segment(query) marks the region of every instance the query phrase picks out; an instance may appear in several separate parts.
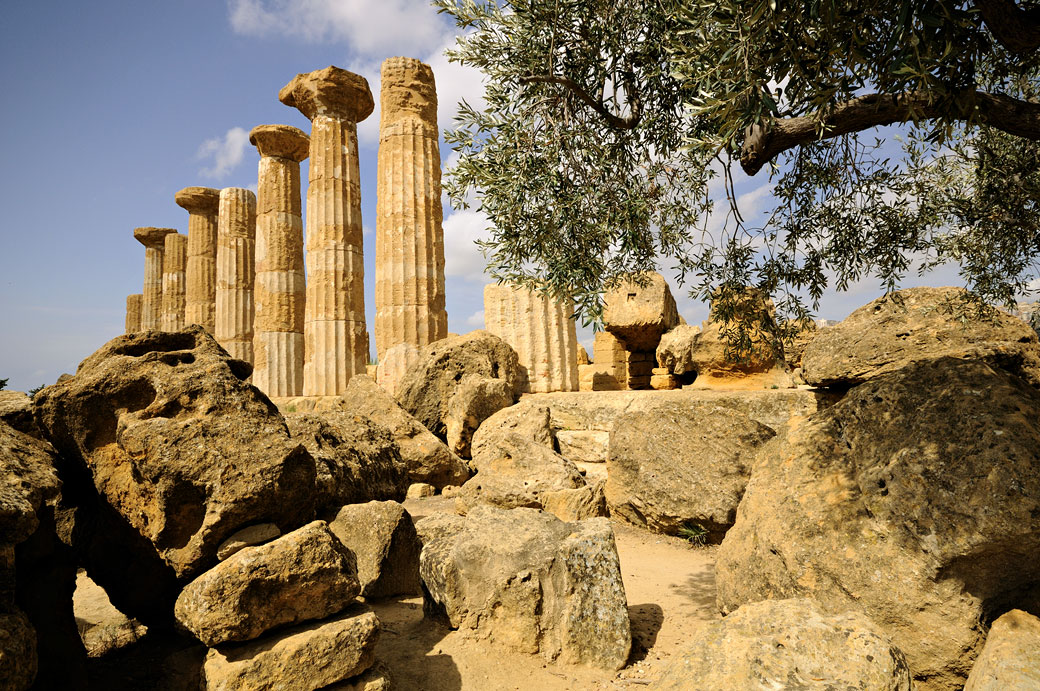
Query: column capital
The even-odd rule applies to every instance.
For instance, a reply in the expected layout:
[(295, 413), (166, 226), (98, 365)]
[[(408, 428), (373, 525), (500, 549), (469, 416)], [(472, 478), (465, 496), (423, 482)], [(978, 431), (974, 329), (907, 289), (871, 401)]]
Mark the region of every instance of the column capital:
[(192, 186), (184, 188), (175, 194), (175, 203), (191, 214), (217, 214), (219, 199), (219, 190), (205, 187)]
[(434, 74), (431, 67), (417, 59), (404, 57), (393, 57), (385, 59), (381, 67), (381, 119), (384, 126), (404, 117), (417, 117), (425, 122), (432, 123), (436, 129), (438, 104)]
[(306, 159), (309, 154), (309, 136), (300, 129), (287, 125), (270, 124), (255, 126), (249, 134), (249, 142), (258, 149), (261, 156), (279, 157), (288, 159), (298, 163)]
[(134, 228), (133, 235), (143, 245), (147, 248), (154, 249), (163, 249), (166, 236), (172, 233), (177, 233), (176, 229), (170, 228), (142, 227)]
[(374, 111), (374, 100), (367, 81), (363, 76), (332, 66), (323, 69), (296, 75), (279, 93), (279, 100), (285, 105), (297, 108), (309, 119), (322, 115), (358, 123), (366, 119)]

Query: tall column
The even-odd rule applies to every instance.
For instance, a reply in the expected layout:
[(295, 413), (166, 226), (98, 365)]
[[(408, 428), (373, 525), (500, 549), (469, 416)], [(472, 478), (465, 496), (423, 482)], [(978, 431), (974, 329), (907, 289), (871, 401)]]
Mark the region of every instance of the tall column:
[(435, 79), (431, 67), (414, 58), (394, 57), (383, 61), (381, 72), (381, 113), (378, 170), (376, 234), (375, 337), (380, 361), (388, 349), (401, 342), (422, 347), (447, 335), (441, 193), (441, 167)]
[(185, 325), (200, 324), (211, 334), (215, 334), (216, 266), (219, 190), (203, 187), (186, 187), (175, 194), (175, 202), (189, 213), (187, 260), (185, 276), (186, 284)]
[(305, 285), (303, 249), (303, 227), (300, 185), (300, 162), (308, 157), (309, 137), (299, 129), (284, 125), (260, 125), (250, 132), (250, 141), (260, 152), (257, 193), (255, 307), (253, 344), (254, 356), (253, 384), (272, 397), (301, 396), (303, 391)]
[(134, 236), (145, 248), (145, 259), (140, 331), (159, 329), (162, 303), (162, 289), (164, 242), (165, 236), (177, 230), (170, 228), (141, 227), (134, 229)]
[(226, 188), (220, 191), (218, 217), (215, 330), (214, 337), (233, 358), (253, 363), (253, 342), (256, 210), (256, 197), (250, 190), (242, 188)]
[(534, 393), (578, 390), (577, 350), (576, 327), (573, 318), (573, 307), (570, 301), (557, 301), (526, 288), (500, 284), (488, 284), (484, 290), (485, 328), (511, 345), (517, 353), (523, 376), (522, 391)]
[(133, 294), (126, 297), (126, 312), (125, 325), (126, 333), (134, 333), (140, 331), (142, 302), (143, 294)]
[(307, 201), (307, 275), (304, 335), (305, 346), (304, 395), (339, 395), (344, 391), (352, 375), (366, 372), (369, 348), (364, 309), (364, 280), (360, 180), (356, 124), (371, 115), (375, 105), (366, 79), (358, 75), (331, 66), (308, 74), (299, 74), (279, 92), (279, 98), (282, 103), (300, 110), (312, 123)]
[(164, 248), (163, 289), (162, 305), (160, 326), (162, 331), (179, 331), (185, 327), (185, 272), (186, 268), (188, 237), (177, 233), (166, 235)]

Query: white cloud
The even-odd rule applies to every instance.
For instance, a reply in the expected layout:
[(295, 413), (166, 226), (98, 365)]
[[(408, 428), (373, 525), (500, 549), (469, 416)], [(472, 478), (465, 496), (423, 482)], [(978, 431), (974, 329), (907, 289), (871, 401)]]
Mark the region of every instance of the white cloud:
[(466, 325), (476, 329), (483, 329), (485, 325), (485, 310), (479, 310), (466, 318)]
[(475, 244), (476, 240), (484, 238), (487, 234), (488, 220), (484, 214), (468, 209), (455, 212), (445, 219), (443, 225), (445, 249), (445, 274), (449, 277), (456, 277), (475, 282), (483, 282), (487, 281), (484, 271), (486, 262), (480, 250)]
[(247, 131), (240, 127), (232, 127), (222, 138), (218, 137), (206, 140), (199, 147), (196, 158), (200, 160), (212, 160), (212, 165), (199, 170), (201, 176), (218, 180), (224, 178), (242, 162), (246, 148), (249, 144)]

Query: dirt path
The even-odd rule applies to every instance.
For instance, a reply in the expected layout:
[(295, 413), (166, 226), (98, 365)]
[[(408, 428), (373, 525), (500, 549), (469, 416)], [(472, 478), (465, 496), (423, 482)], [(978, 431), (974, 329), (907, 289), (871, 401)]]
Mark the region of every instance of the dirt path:
[[(715, 548), (692, 548), (678, 538), (654, 535), (617, 521), (614, 526), (633, 631), (633, 651), (628, 665), (619, 674), (563, 665), (547, 665), (540, 657), (508, 653), (462, 632), (453, 631), (423, 618), (421, 598), (372, 604), (384, 627), (376, 655), (391, 668), (398, 688), (431, 691), (453, 691), (629, 689), (645, 688), (672, 656), (683, 647), (694, 629), (716, 618), (714, 576)], [(453, 511), (453, 501), (437, 497), (410, 501), (404, 504), (416, 520), (432, 513)]]

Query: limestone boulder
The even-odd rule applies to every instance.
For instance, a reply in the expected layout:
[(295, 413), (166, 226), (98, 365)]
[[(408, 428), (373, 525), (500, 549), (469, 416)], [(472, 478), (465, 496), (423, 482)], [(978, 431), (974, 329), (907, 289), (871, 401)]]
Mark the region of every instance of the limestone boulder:
[(717, 552), (716, 579), (719, 609), (731, 611), (744, 604), (770, 598), (813, 597), (829, 611), (861, 610), (882, 628), (905, 654), (920, 689), (953, 689), (962, 686), (983, 640), (985, 613), (996, 607), (1014, 606), (1040, 578), (1040, 459), (1040, 393), (1018, 377), (978, 361), (947, 358), (914, 364), (876, 377), (850, 390), (840, 402), (809, 417), (760, 448), (734, 524)]
[(247, 547), (263, 544), (281, 536), (281, 532), (276, 525), (269, 523), (262, 523), (246, 527), (233, 534), (219, 546), (217, 555), (219, 560), (224, 560), (241, 550)]
[(902, 290), (876, 300), (858, 309), (838, 325), (821, 331), (805, 349), (802, 366), (804, 379), (813, 386), (851, 386), (899, 369), (913, 362), (948, 357), (983, 361), (1021, 376), (1034, 386), (1040, 386), (1040, 349), (1036, 333), (1023, 321), (994, 308), (987, 308), (981, 316), (964, 311), (965, 290), (958, 288), (938, 288), (920, 287)]
[(543, 510), (566, 522), (570, 522), (609, 515), (605, 497), (605, 479), (595, 479), (587, 478), (583, 486), (572, 489), (564, 489), (546, 492), (539, 498)]
[[(603, 317), (605, 330), (621, 340), (629, 351), (655, 351), (662, 335), (680, 323), (674, 298), (664, 277), (657, 273), (649, 272), (640, 279), (624, 282), (614, 289), (606, 293)], [(596, 364), (600, 364), (598, 354)]]
[(991, 627), (982, 651), (972, 669), (964, 689), (968, 691), (1004, 691), (1008, 689), (1040, 689), (1040, 618), (1020, 610), (1012, 610), (999, 617)]
[[(315, 481), (314, 460), (303, 446), (291, 439), (281, 414), (261, 392), (245, 382), (251, 367), (233, 359), (199, 326), (176, 332), (144, 332), (117, 337), (82, 362), (75, 375), (36, 394), (33, 413), (45, 435), (66, 462), (61, 477), (82, 500), (79, 508), (91, 514), (82, 523), (96, 522), (98, 530), (125, 533), (117, 523), (124, 523), (151, 544), (152, 556), (139, 544), (126, 544), (123, 560), (144, 562), (158, 555), (179, 579), (191, 577), (216, 561), (216, 549), (225, 538), (249, 523), (268, 521), (287, 528), (302, 524), (312, 516)], [(113, 573), (134, 571), (123, 564), (111, 564)], [(91, 507), (90, 497), (96, 493), (102, 501)]]
[(367, 417), (375, 423), (387, 429), (399, 448), (402, 460), (407, 465), (410, 482), (424, 482), (439, 487), (462, 484), (471, 474), (468, 465), (450, 451), (447, 446), (414, 417), (402, 408), (393, 397), (366, 375), (355, 375), (350, 381), (340, 403), (343, 410)]
[(23, 691), (31, 687), (36, 677), (37, 669), (36, 633), (25, 614), (17, 609), (0, 614), (0, 688)]
[(361, 414), (337, 411), (328, 411), (319, 413), (290, 414), (285, 417), (293, 440), (302, 444), (314, 459), (316, 470), (315, 508), (320, 511), (352, 503), (360, 503), (375, 500), (400, 500), (404, 498), (409, 482), (408, 469), (401, 457), (399, 448), (387, 430)]
[(471, 450), (474, 457), (492, 453), (498, 453), (503, 448), (510, 448), (514, 445), (528, 441), (553, 449), (555, 439), (552, 426), (550, 409), (545, 405), (525, 402), (501, 410), (489, 417), (474, 433), (471, 446)]
[(608, 520), (602, 517), (568, 524), (546, 513), (531, 509), (504, 510), (478, 505), (465, 517), (437, 514), (416, 523), (423, 545), (419, 566), (424, 588), (424, 605), (429, 613), (445, 618), (452, 628), (472, 630), (476, 635), (513, 650), (571, 664), (584, 664), (612, 670), (620, 669), (627, 661), (631, 640), (627, 606), (613, 534)]
[(611, 512), (635, 524), (656, 532), (676, 534), (684, 527), (698, 526), (707, 531), (712, 541), (718, 542), (734, 522), (738, 505), (746, 487), (756, 449), (775, 435), (773, 430), (739, 411), (706, 402), (657, 405), (651, 410), (627, 412), (618, 417), (610, 436), (607, 469), (606, 499)]
[(807, 599), (786, 599), (760, 602), (744, 605), (720, 621), (712, 622), (696, 633), (691, 644), (671, 662), (653, 688), (659, 691), (676, 691), (688, 689), (855, 689), (863, 691), (909, 691), (913, 688), (905, 657), (872, 622), (860, 613), (828, 614), (814, 601)]
[(446, 439), (450, 450), (464, 458), (470, 458), (472, 438), (474, 433), (486, 419), (504, 408), (511, 406), (517, 400), (511, 383), (501, 379), (495, 379), (473, 375), (464, 376), (449, 402), (445, 420)]
[(604, 463), (608, 460), (609, 440), (610, 433), (606, 431), (594, 430), (560, 430), (555, 434), (560, 455), (575, 463)]
[(424, 348), (419, 359), (408, 368), (400, 383), (397, 398), (402, 407), (416, 418), (439, 438), (446, 439), (447, 431), (446, 424), (450, 402), (467, 374), (489, 379), (501, 379), (511, 387), (514, 402), (519, 395), (521, 378), (517, 354), (505, 341), (485, 331), (479, 330), (460, 336), (450, 336)]
[[(36, 531), (40, 524), (37, 513), (45, 503), (52, 502), (60, 495), (61, 486), (56, 467), (58, 461), (52, 448), (47, 444), (0, 422), (0, 548), (11, 547), (25, 540)], [(0, 595), (0, 605), (4, 604)]]
[(174, 610), (178, 623), (209, 647), (229, 642), (252, 640), (272, 629), (330, 616), (346, 608), (360, 592), (355, 557), (331, 532), (325, 521), (315, 521), (270, 543), (243, 549), (189, 583), (177, 599)]
[(410, 515), (398, 502), (388, 501), (343, 506), (329, 518), (329, 529), (356, 557), (361, 593), (365, 598), (383, 598), (401, 595), (416, 595), (420, 593), (418, 563), (421, 547)]
[(203, 671), (203, 690), (208, 691), (280, 691), (287, 689), (310, 691), (327, 687), (365, 672), (374, 662), (374, 650), (379, 637), (379, 622), (375, 614), (356, 606), (336, 618), (300, 626), (240, 645), (229, 645), (211, 649), (206, 656)]
[(39, 438), (41, 434), (33, 418), (32, 409), (32, 399), (24, 393), (16, 391), (0, 391), (0, 423), (6, 424), (12, 428), (30, 436)]

